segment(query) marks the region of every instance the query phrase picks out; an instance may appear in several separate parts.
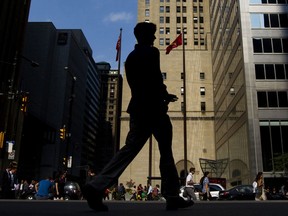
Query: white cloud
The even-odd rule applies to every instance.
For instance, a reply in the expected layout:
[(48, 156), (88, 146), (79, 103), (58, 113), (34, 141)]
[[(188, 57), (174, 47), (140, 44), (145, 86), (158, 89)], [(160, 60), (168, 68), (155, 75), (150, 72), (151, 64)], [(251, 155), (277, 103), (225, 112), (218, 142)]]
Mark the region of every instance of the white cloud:
[(104, 19), (105, 22), (113, 22), (124, 21), (128, 22), (133, 19), (133, 15), (131, 13), (123, 12), (119, 12), (115, 13), (111, 13), (106, 17)]

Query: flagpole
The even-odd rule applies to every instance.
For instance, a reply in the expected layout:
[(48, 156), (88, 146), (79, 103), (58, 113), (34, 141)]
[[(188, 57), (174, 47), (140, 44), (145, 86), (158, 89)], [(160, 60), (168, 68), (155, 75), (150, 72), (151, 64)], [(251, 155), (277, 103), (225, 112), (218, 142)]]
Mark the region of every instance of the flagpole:
[(182, 37), (183, 55), (183, 88), (184, 92), (183, 99), (183, 129), (184, 135), (183, 133), (184, 145), (184, 172), (186, 178), (188, 170), (187, 167), (187, 121), (186, 104), (186, 72), (185, 55), (185, 48), (184, 37), (185, 35), (183, 29), (183, 1), (182, 4), (182, 10), (181, 8), (182, 16)]
[[(117, 51), (118, 68), (117, 79), (117, 89), (116, 106), (116, 117), (114, 137), (114, 155), (119, 149), (119, 138), (120, 134), (119, 134), (120, 116), (120, 108), (121, 110), (120, 104), (122, 104), (118, 102), (120, 102), (120, 83), (120, 76), (121, 62), (121, 58), (122, 40), (122, 28), (120, 28), (120, 33), (119, 37), (120, 43), (119, 49)], [(118, 44), (118, 41), (117, 42)]]

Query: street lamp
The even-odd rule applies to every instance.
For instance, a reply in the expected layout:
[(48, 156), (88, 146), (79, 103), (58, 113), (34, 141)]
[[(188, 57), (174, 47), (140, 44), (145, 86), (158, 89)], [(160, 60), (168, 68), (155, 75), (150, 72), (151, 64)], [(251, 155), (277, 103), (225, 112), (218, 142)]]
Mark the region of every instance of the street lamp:
[(67, 138), (66, 145), (66, 159), (65, 163), (66, 169), (67, 171), (67, 169), (72, 167), (72, 155), (70, 158), (69, 153), (69, 146), (70, 146), (72, 142), (71, 141), (71, 134), (72, 116), (72, 112), (73, 104), (75, 96), (75, 83), (77, 79), (75, 75), (68, 69), (70, 68), (66, 66), (65, 68), (64, 66), (64, 70), (68, 72), (68, 73), (72, 79), (71, 81), (72, 81), (70, 93), (69, 104), (68, 121), (67, 127), (66, 129), (67, 133), (66, 133)]

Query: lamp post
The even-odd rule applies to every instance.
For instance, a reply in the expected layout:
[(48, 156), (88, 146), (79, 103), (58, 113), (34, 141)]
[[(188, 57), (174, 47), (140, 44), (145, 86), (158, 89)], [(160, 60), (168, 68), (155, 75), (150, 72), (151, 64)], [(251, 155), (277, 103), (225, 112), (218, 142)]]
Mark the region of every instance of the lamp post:
[[(72, 167), (72, 154), (70, 157), (69, 152), (69, 148), (72, 142), (71, 141), (71, 137), (72, 135), (71, 130), (72, 120), (72, 116), (73, 104), (75, 96), (75, 83), (77, 79), (75, 75), (69, 70), (69, 67), (64, 67), (64, 70), (67, 71), (71, 78), (71, 87), (69, 101), (68, 119), (67, 126), (66, 131), (67, 129), (66, 137), (67, 135), (66, 148), (66, 163), (65, 161), (66, 171), (67, 169)], [(70, 165), (69, 163), (70, 161)]]

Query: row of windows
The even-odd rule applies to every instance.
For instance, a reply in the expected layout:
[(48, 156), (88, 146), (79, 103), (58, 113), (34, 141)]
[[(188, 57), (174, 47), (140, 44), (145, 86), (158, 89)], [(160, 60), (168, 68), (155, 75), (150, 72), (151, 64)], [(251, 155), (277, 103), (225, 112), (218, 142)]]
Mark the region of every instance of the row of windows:
[(253, 45), (254, 53), (288, 53), (288, 39), (286, 38), (253, 38)]
[[(200, 102), (200, 109), (202, 113), (206, 111), (206, 102)], [(181, 102), (181, 110), (183, 113), (184, 109), (184, 104), (185, 103)]]
[(288, 79), (288, 64), (255, 64), (255, 71), (256, 79)]
[[(205, 87), (200, 87), (200, 94), (201, 96), (205, 96), (206, 92), (206, 91)], [(181, 95), (184, 95), (184, 87), (181, 87)]]
[(288, 96), (286, 91), (280, 91), (276, 92), (268, 91), (259, 91), (257, 92), (258, 106), (259, 108), (276, 107), (288, 107)]
[[(199, 24), (197, 23), (203, 24), (204, 22), (204, 17), (200, 16), (201, 17), (193, 17), (193, 23), (195, 24)], [(161, 16), (159, 18), (159, 23), (170, 23), (170, 17), (168, 16), (165, 17)], [(187, 17), (181, 17), (176, 17), (176, 23), (181, 23), (181, 18), (182, 18), (182, 23), (187, 23)]]
[(288, 14), (268, 14), (256, 13), (252, 13), (250, 14), (251, 24), (252, 28), (287, 28), (288, 26)]
[[(205, 72), (200, 72), (199, 75), (200, 80), (204, 80), (205, 78)], [(167, 73), (166, 72), (162, 72), (162, 76), (163, 80), (166, 80), (167, 78)], [(184, 78), (184, 74), (182, 71), (181, 76), (181, 80), (185, 79)]]
[(287, 4), (288, 2), (288, 0), (250, 0), (250, 3), (253, 4)]

